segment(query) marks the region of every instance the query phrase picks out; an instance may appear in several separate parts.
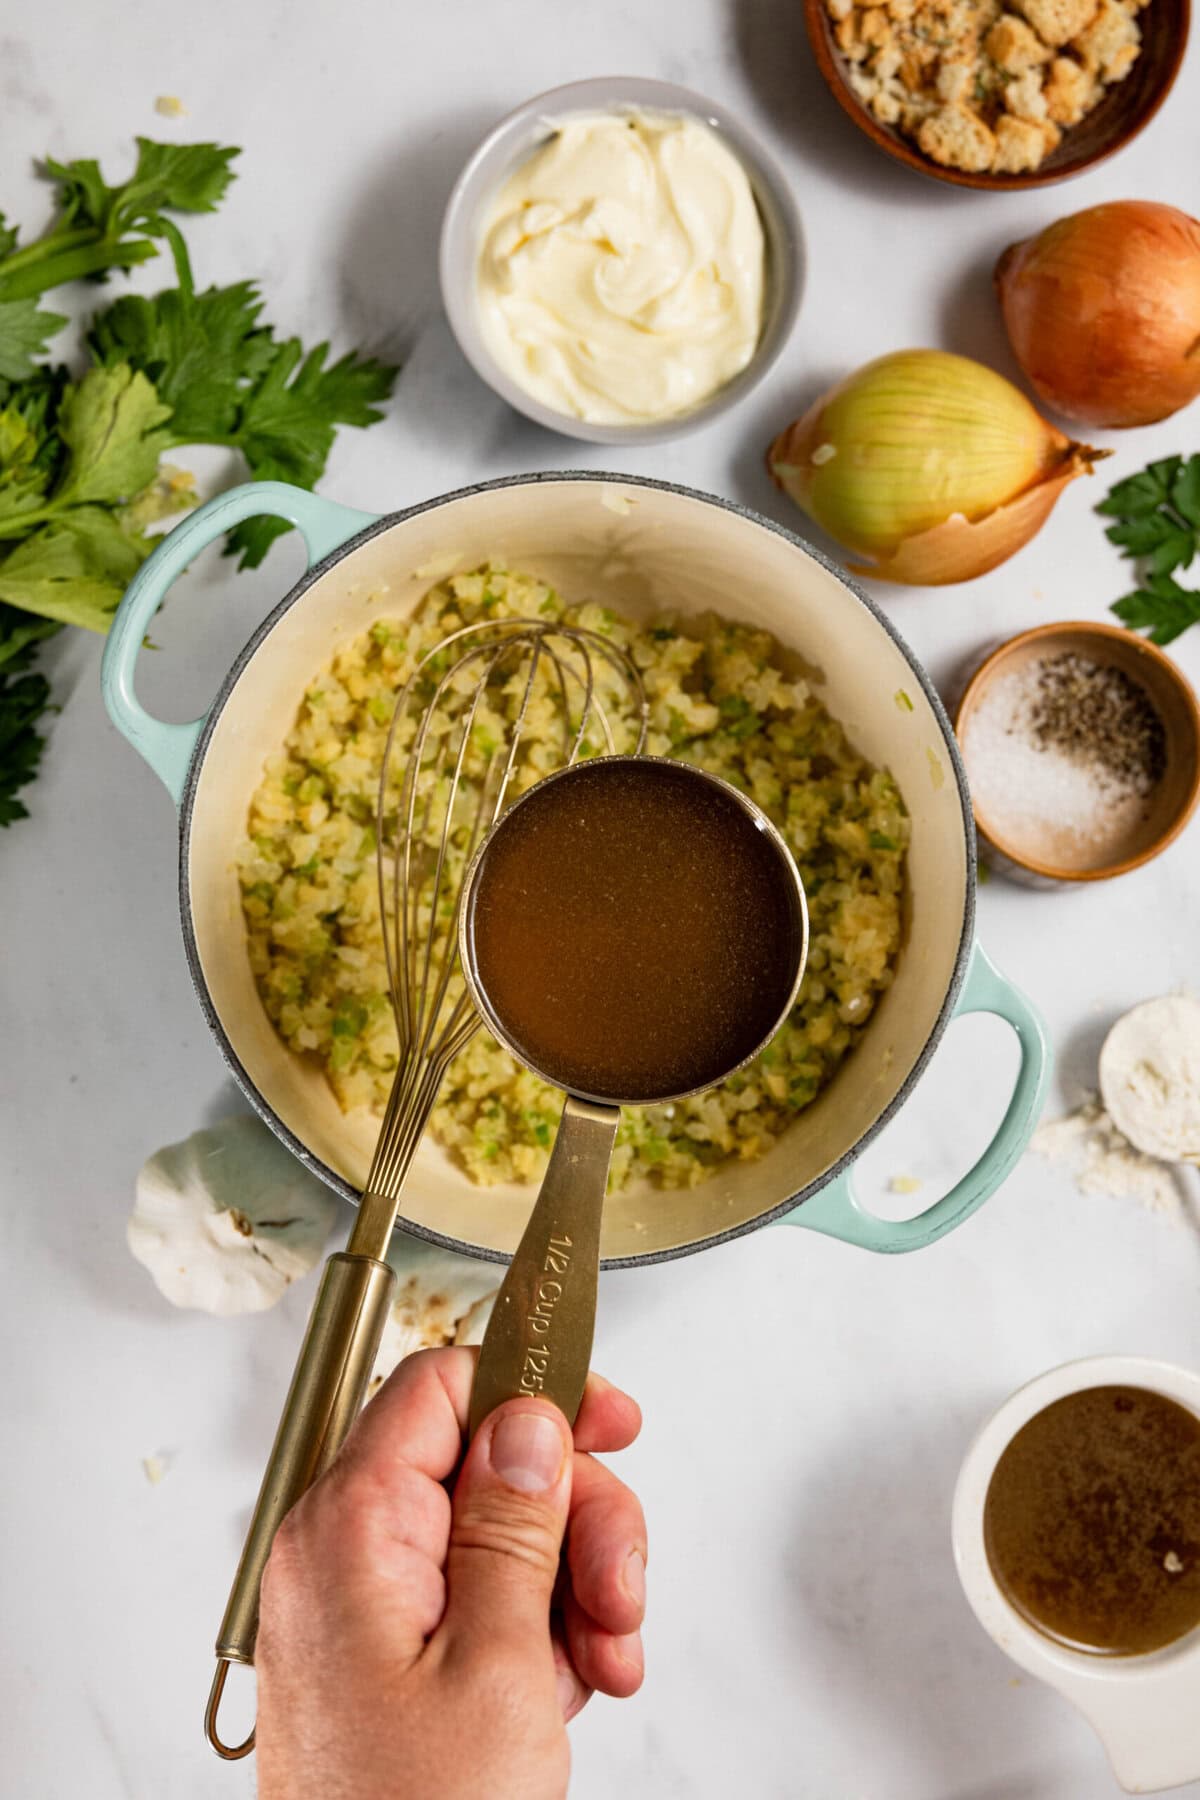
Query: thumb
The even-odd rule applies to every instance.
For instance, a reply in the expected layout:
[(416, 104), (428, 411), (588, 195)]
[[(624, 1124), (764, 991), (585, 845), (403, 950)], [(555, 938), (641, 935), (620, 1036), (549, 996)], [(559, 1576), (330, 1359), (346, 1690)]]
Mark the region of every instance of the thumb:
[(487, 1417), (468, 1449), (454, 1491), (448, 1556), (446, 1625), (451, 1632), (473, 1638), (518, 1635), (530, 1644), (546, 1633), (569, 1504), (573, 1458), (572, 1432), (563, 1414), (548, 1401), (522, 1397), (505, 1403)]

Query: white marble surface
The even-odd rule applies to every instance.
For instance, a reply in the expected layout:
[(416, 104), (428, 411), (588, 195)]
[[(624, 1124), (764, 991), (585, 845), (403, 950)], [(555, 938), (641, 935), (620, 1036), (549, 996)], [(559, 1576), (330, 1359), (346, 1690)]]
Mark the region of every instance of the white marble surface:
[[(929, 1253), (889, 1262), (798, 1232), (757, 1234), (710, 1255), (605, 1279), (597, 1363), (643, 1400), (647, 1429), (623, 1468), (645, 1497), (652, 1536), (647, 1685), (631, 1704), (596, 1703), (575, 1728), (575, 1794), (788, 1800), (1098, 1800), (1117, 1792), (1095, 1739), (1053, 1695), (1016, 1674), (978, 1630), (957, 1587), (947, 1542), (951, 1481), (974, 1426), (1016, 1384), (1059, 1359), (1108, 1350), (1200, 1360), (1200, 1232), (1115, 1199), (1081, 1197), (1062, 1171), (1029, 1159), (975, 1222)], [(794, 0), (664, 0), (566, 8), (552, 0), (440, 0), (438, 5), (211, 0), (201, 10), (49, 0), (0, 24), (0, 201), (17, 219), (37, 219), (44, 193), (26, 173), (34, 154), (99, 155), (120, 168), (132, 133), (243, 143), (242, 175), (221, 215), (189, 229), (201, 279), (259, 275), (280, 325), (404, 352), (406, 368), (386, 424), (339, 445), (325, 491), (382, 511), (482, 476), (605, 460), (530, 427), (491, 399), (458, 355), (438, 308), (433, 257), (439, 211), (458, 165), (487, 124), (529, 92), (610, 69), (669, 77), (720, 97), (763, 133), (795, 184), (812, 255), (808, 291), (796, 335), (771, 383), (720, 425), (664, 448), (606, 460), (722, 492), (797, 524), (760, 467), (765, 439), (832, 375), (893, 346), (935, 342), (1009, 365), (987, 275), (1000, 248), (1068, 209), (1126, 194), (1197, 203), (1199, 45), (1192, 49), (1174, 101), (1142, 142), (1088, 179), (1030, 197), (958, 194), (896, 170), (855, 134), (817, 85)], [(199, 1734), (213, 1631), (312, 1290), (294, 1292), (273, 1315), (228, 1322), (170, 1311), (124, 1248), (133, 1173), (149, 1150), (232, 1108), (236, 1099), (189, 990), (175, 916), (174, 827), (165, 793), (102, 717), (95, 643), (75, 637), (48, 657), (63, 710), (31, 801), (36, 815), (0, 843), (0, 1014), (8, 1027), (0, 1085), (0, 1231), (6, 1275), (0, 1349), (8, 1375), (3, 1448), (0, 1786), (16, 1800), (186, 1800), (252, 1791), (252, 1768), (218, 1768)], [(1196, 975), (1200, 869), (1197, 827), (1166, 858), (1115, 885), (1038, 895), (993, 882), (980, 895), (982, 941), (1045, 1007), (1062, 1060), (1052, 1108), (1090, 1076), (1104, 1027), (1124, 1005)], [(941, 593), (881, 591), (884, 605), (939, 680), (997, 634), (1056, 617), (1102, 616), (1125, 576), (1090, 510), (1102, 487), (1079, 482), (1036, 545), (985, 581)], [(866, 1162), (878, 1185), (899, 1170), (942, 1181), (965, 1165), (1000, 1112), (1013, 1058), (999, 1026), (958, 1025), (918, 1096)], [(202, 707), (229, 658), (297, 567), (289, 544), (253, 579), (208, 560), (171, 597), (144, 697), (180, 718)], [(1114, 442), (1113, 476), (1196, 441), (1197, 413)], [(180, 94), (190, 116), (172, 124), (151, 110), (158, 93)], [(140, 1459), (156, 1451), (172, 1458), (162, 1485), (148, 1486)], [(1200, 631), (1177, 653), (1200, 674)]]

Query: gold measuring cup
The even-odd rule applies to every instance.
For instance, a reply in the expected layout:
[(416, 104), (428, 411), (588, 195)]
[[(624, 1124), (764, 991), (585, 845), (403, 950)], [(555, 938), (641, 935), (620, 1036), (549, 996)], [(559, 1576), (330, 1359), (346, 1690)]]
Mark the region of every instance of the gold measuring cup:
[[(472, 997), (489, 1030), (517, 1061), (554, 1087), (567, 1089), (559, 1129), (537, 1201), (498, 1295), (480, 1352), (468, 1424), (471, 1432), (504, 1400), (526, 1394), (549, 1398), (573, 1424), (582, 1398), (591, 1358), (597, 1294), (601, 1216), (621, 1106), (672, 1103), (715, 1086), (755, 1058), (785, 1021), (802, 980), (808, 949), (807, 911), (801, 878), (784, 838), (757, 805), (729, 783), (699, 768), (661, 757), (593, 758), (550, 775), (511, 804), (480, 847), (468, 872), (459, 923), (459, 959)], [(603, 809), (605, 785), (636, 770), (653, 768), (670, 779), (653, 785), (711, 790), (739, 808), (775, 854), (767, 860), (775, 901), (783, 901), (790, 924), (789, 942), (781, 947), (777, 1001), (768, 1026), (730, 1060), (728, 1044), (719, 1040), (691, 1045), (689, 1086), (656, 1088), (644, 1061), (641, 1072), (609, 1070), (610, 1092), (582, 1091), (576, 1058), (531, 1053), (510, 988), (503, 1002), (490, 990), (480, 966), (479, 901), (495, 858), (528, 820), (527, 809), (542, 807), (555, 784), (571, 784), (586, 826), (589, 806)], [(604, 921), (636, 949), (640, 920), (608, 918)], [(580, 921), (616, 903), (600, 893), (579, 909)], [(689, 894), (676, 894), (679, 931), (688, 930)], [(652, 1022), (655, 994), (650, 983), (643, 989), (647, 1032)], [(559, 1001), (568, 1018), (577, 1001), (569, 979)], [(648, 795), (644, 828), (652, 835), (658, 824)], [(653, 923), (658, 931), (677, 923), (660, 909)], [(610, 969), (613, 983), (630, 980), (628, 966)], [(545, 905), (545, 894), (525, 894), (526, 904)], [(748, 933), (757, 929), (754, 915), (740, 921)], [(557, 928), (570, 930), (575, 920), (556, 918)], [(670, 909), (673, 896), (665, 892), (661, 906)]]

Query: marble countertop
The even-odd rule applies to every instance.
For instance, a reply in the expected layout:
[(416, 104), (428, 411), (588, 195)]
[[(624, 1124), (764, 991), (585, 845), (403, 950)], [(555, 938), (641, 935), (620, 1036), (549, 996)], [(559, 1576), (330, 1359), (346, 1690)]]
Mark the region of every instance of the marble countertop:
[[(545, 467), (609, 467), (681, 480), (799, 523), (761, 468), (764, 442), (833, 376), (888, 348), (934, 342), (1012, 369), (989, 284), (998, 250), (1069, 209), (1130, 194), (1196, 206), (1200, 44), (1193, 45), (1173, 101), (1140, 143), (1078, 183), (1025, 196), (958, 193), (895, 168), (855, 133), (818, 84), (795, 0), (663, 0), (566, 9), (550, 0), (442, 0), (432, 11), (368, 0), (340, 13), (313, 0), (211, 0), (197, 12), (104, 0), (70, 8), (52, 3), (9, 15), (0, 34), (0, 200), (12, 218), (36, 222), (46, 203), (31, 157), (97, 155), (119, 170), (133, 134), (244, 144), (239, 180), (219, 215), (188, 228), (201, 280), (261, 276), (272, 318), (304, 335), (400, 352), (406, 367), (385, 424), (340, 440), (324, 491), (381, 511), (484, 477)], [(647, 1428), (622, 1470), (645, 1497), (652, 1539), (646, 1687), (632, 1703), (596, 1702), (573, 1729), (576, 1798), (751, 1795), (758, 1800), (1099, 1800), (1117, 1791), (1096, 1738), (1065, 1704), (1011, 1666), (974, 1623), (952, 1569), (947, 1515), (956, 1467), (978, 1423), (1014, 1386), (1056, 1361), (1111, 1350), (1200, 1362), (1200, 1216), (1077, 1191), (1064, 1169), (1029, 1157), (970, 1226), (924, 1254), (887, 1261), (805, 1233), (758, 1233), (704, 1256), (605, 1278), (596, 1362), (642, 1399)], [(220, 1769), (200, 1738), (213, 1634), (312, 1291), (306, 1285), (268, 1315), (229, 1321), (171, 1311), (124, 1248), (133, 1177), (145, 1155), (239, 1105), (191, 993), (177, 930), (174, 827), (167, 796), (102, 715), (94, 640), (59, 639), (45, 659), (62, 706), (26, 821), (0, 841), (0, 1013), (8, 1028), (0, 1085), (0, 1240), (6, 1275), (0, 1342), (8, 1377), (0, 1506), (0, 1753), (5, 1791), (29, 1800), (188, 1800), (252, 1792), (252, 1766)], [(528, 93), (613, 69), (669, 78), (720, 98), (766, 138), (791, 178), (807, 231), (810, 278), (797, 330), (768, 385), (710, 428), (658, 449), (607, 454), (542, 433), (493, 400), (458, 354), (437, 302), (434, 253), (440, 211), (456, 170), (487, 125)], [(1162, 859), (1121, 881), (1076, 892), (1030, 893), (994, 879), (979, 895), (981, 941), (1045, 1009), (1060, 1058), (1050, 1109), (1073, 1105), (1110, 1020), (1134, 1001), (1196, 977), (1197, 827)], [(881, 603), (941, 683), (991, 639), (1042, 620), (1103, 616), (1126, 576), (1091, 510), (1103, 487), (1077, 482), (1036, 544), (989, 578), (941, 593), (879, 589)], [(1015, 1057), (1002, 1026), (978, 1018), (955, 1025), (913, 1101), (863, 1161), (868, 1194), (898, 1171), (943, 1184), (968, 1165), (1002, 1111)], [(253, 577), (207, 557), (172, 594), (145, 677), (145, 701), (180, 719), (201, 711), (238, 646), (299, 569), (290, 541)], [(1197, 413), (1111, 440), (1114, 478), (1196, 442)], [(1194, 679), (1200, 674), (1199, 631), (1176, 648)], [(141, 1459), (157, 1452), (169, 1465), (160, 1486), (147, 1483)], [(156, 117), (158, 94), (180, 95), (187, 118)]]

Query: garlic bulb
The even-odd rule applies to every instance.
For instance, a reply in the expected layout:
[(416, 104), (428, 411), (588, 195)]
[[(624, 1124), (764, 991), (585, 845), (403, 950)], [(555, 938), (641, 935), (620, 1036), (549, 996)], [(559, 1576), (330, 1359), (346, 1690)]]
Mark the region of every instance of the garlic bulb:
[(237, 1115), (154, 1153), (138, 1174), (134, 1209), (126, 1228), (131, 1253), (149, 1270), (162, 1294), (175, 1305), (230, 1316), (263, 1310), (275, 1304), (292, 1281), (306, 1274), (320, 1257), (338, 1205), (333, 1194), (298, 1162), (255, 1115)]
[(372, 1397), (393, 1369), (413, 1351), (450, 1344), (479, 1344), (505, 1271), (499, 1265), (448, 1251), (397, 1230), (387, 1256), (398, 1277), (397, 1287), (367, 1391)]
[(1002, 563), (1041, 527), (1064, 487), (1103, 454), (1072, 442), (1048, 423), (1012, 384), (977, 361), (937, 350), (895, 352), (866, 365), (820, 399), (770, 446), (767, 464), (776, 483), (842, 545), (871, 559), (869, 565), (850, 565), (854, 571), (904, 583), (936, 585), (970, 579)]

